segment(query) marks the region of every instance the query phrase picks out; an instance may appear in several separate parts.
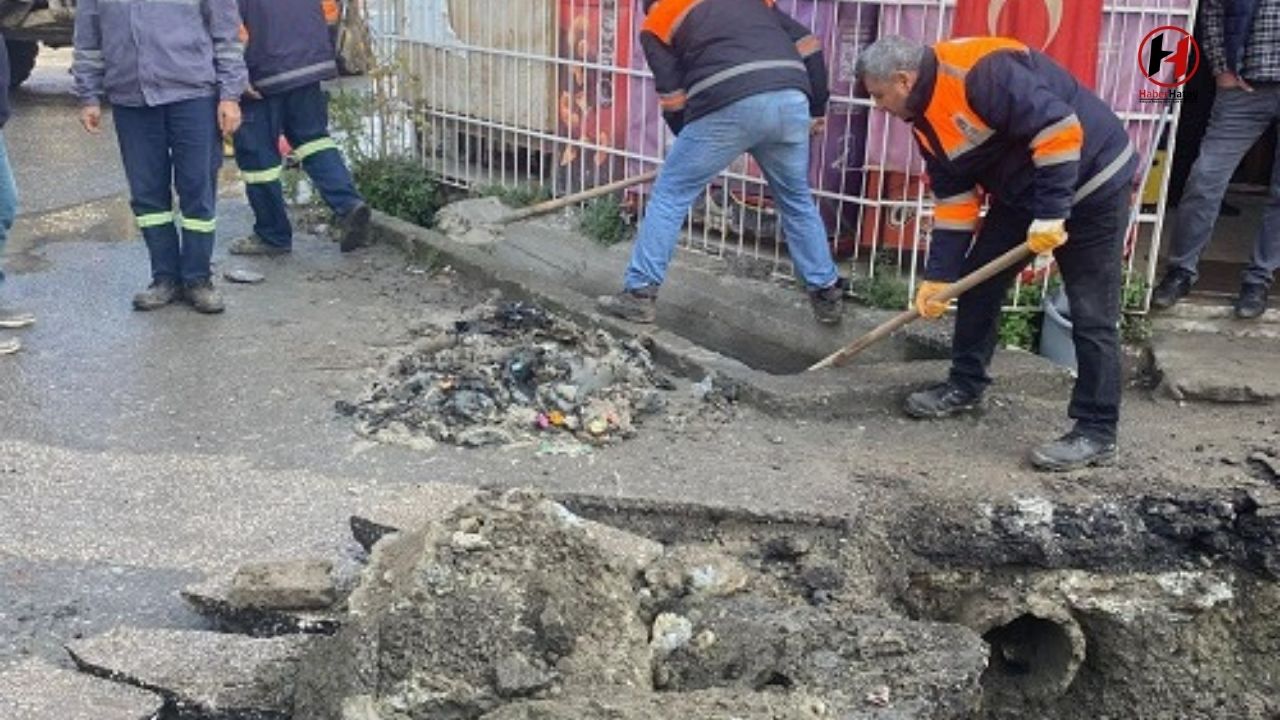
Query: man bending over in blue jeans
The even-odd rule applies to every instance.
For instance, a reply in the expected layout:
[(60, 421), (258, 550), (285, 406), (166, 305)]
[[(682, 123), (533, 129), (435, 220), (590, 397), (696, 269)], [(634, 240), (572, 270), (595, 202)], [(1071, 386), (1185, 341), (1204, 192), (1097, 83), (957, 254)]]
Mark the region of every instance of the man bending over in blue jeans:
[(822, 131), (828, 97), (827, 74), (819, 40), (768, 0), (647, 0), (641, 41), (655, 79), (665, 121), (677, 136), (653, 189), (625, 277), (623, 292), (599, 299), (600, 310), (634, 322), (654, 322), (656, 297), (675, 249), (684, 220), (697, 196), (712, 179), (744, 152), (750, 152), (763, 170), (781, 212), (783, 233), (798, 276), (806, 284), (816, 320), (830, 325), (841, 321), (842, 290), (827, 241), (826, 229), (811, 198), (808, 179), (809, 133)]

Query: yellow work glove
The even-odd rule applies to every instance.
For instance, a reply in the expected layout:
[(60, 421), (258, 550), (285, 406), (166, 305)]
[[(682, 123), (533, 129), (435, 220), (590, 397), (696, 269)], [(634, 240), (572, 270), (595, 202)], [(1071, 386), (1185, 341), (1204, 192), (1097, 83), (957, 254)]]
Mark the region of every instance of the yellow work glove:
[(1045, 220), (1037, 219), (1032, 222), (1027, 232), (1027, 245), (1035, 254), (1040, 255), (1051, 252), (1066, 242), (1067, 236), (1064, 219)]
[(935, 319), (942, 316), (946, 311), (949, 303), (944, 301), (936, 301), (931, 298), (948, 287), (950, 283), (923, 281), (917, 291), (915, 305), (921, 316), (930, 319)]

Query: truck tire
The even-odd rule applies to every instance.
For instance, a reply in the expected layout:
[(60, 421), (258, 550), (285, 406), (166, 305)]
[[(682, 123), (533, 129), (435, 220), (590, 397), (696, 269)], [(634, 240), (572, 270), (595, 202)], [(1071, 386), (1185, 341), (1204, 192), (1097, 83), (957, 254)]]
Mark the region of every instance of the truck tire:
[(39, 48), (38, 43), (29, 41), (6, 41), (10, 70), (10, 88), (16, 88), (28, 79), (34, 67)]

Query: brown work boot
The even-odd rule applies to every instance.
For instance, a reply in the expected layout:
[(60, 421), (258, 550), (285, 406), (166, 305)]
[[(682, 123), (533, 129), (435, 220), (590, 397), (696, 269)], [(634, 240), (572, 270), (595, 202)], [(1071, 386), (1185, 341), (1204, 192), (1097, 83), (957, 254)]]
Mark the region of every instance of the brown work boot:
[(157, 279), (146, 290), (135, 295), (133, 299), (133, 307), (139, 311), (149, 311), (161, 308), (178, 300), (180, 295), (180, 290), (178, 286), (173, 280), (163, 279)]
[(256, 235), (252, 235), (234, 240), (228, 248), (228, 252), (233, 255), (252, 256), (278, 256), (291, 253), (291, 247), (275, 245), (267, 242)]
[(342, 220), (340, 247), (341, 252), (350, 252), (369, 245), (370, 241), (371, 210), (366, 203), (362, 202), (346, 215)]
[(656, 288), (640, 288), (633, 290), (625, 290), (617, 294), (598, 297), (596, 304), (597, 310), (606, 314), (636, 323), (650, 324), (656, 322)]
[(844, 284), (838, 280), (829, 287), (809, 291), (810, 302), (815, 319), (818, 323), (826, 325), (835, 325), (841, 322), (843, 314)]
[(226, 309), (220, 294), (214, 287), (211, 281), (207, 279), (188, 286), (185, 290), (185, 297), (188, 303), (198, 312), (205, 314), (216, 314), (221, 313)]

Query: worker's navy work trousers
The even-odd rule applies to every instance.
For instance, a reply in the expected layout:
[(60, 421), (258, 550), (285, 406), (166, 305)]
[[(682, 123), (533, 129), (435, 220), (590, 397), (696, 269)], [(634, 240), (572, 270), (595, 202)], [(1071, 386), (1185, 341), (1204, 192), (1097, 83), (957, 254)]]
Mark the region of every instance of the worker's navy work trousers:
[[(1105, 443), (1115, 441), (1121, 398), (1121, 366), (1118, 325), (1121, 309), (1123, 242), (1128, 226), (1130, 199), (1128, 191), (1112, 194), (1098, 193), (1074, 207), (1067, 223), (1068, 241), (1053, 252), (1069, 302), (1078, 373), (1068, 411), (1078, 431)], [(992, 381), (986, 372), (997, 344), (1001, 311), (1008, 291), (1022, 268), (1015, 267), (962, 295), (958, 302), (950, 382), (973, 394), (980, 394)], [(1028, 228), (1033, 219), (1028, 212), (997, 201), (993, 203), (962, 270), (967, 275), (1026, 240)]]
[(263, 243), (276, 247), (290, 249), (292, 242), (292, 227), (286, 211), (282, 182), (283, 165), (278, 140), (283, 135), (322, 198), (338, 216), (343, 217), (362, 202), (338, 146), (328, 133), (329, 119), (327, 97), (317, 82), (257, 100), (246, 99), (242, 104), (243, 123), (235, 136), (236, 159), (246, 185), (246, 192), (255, 215), (254, 232)]
[[(217, 120), (217, 98), (212, 96), (150, 107), (114, 106), (114, 122), (131, 196), (131, 206), (149, 251), (153, 280), (192, 285), (210, 279), (210, 262), (214, 245), (217, 174), (221, 163), (221, 143)], [(174, 212), (173, 197), (175, 189), (178, 197), (178, 213)]]

